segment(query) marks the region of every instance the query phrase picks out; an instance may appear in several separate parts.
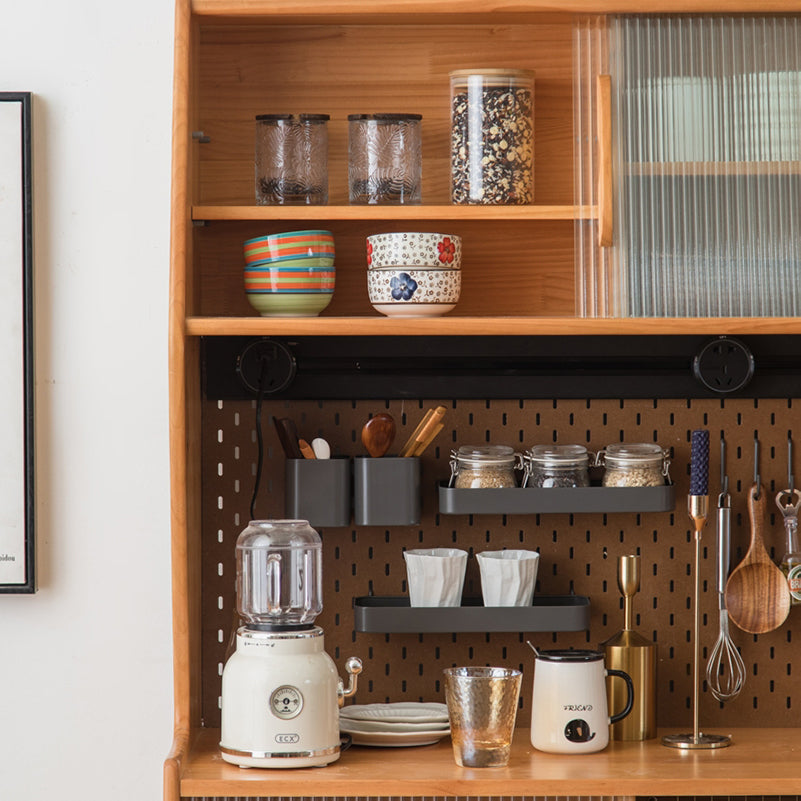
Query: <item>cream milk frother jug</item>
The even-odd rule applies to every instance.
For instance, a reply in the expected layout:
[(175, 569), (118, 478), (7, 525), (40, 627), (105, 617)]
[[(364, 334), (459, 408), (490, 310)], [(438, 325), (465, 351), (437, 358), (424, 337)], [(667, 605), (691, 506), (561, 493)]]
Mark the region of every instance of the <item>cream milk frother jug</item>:
[[(592, 650), (566, 650), (537, 651), (533, 683), (531, 743), (538, 750), (556, 753), (587, 753), (603, 750), (609, 742), (609, 725), (627, 716), (632, 709), (634, 694), (631, 678), (624, 671), (604, 669), (604, 653)], [(627, 688), (627, 702), (623, 709), (610, 717), (608, 712), (606, 675), (617, 677), (625, 681)]]

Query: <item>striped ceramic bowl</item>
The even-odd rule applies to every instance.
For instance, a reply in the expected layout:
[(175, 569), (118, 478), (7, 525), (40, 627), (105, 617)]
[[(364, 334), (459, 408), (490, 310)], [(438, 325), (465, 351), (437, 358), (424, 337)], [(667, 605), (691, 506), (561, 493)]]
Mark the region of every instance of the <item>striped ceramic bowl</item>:
[(309, 258), (322, 259), (327, 263), (333, 264), (335, 250), (333, 234), (325, 230), (300, 230), (258, 237), (246, 240), (244, 244), (244, 256), (246, 265), (270, 264)]
[(276, 265), (269, 265), (244, 268), (244, 285), (248, 301), (262, 316), (315, 316), (329, 304), (333, 295), (335, 284), (335, 267), (309, 267), (286, 266), (281, 263)]

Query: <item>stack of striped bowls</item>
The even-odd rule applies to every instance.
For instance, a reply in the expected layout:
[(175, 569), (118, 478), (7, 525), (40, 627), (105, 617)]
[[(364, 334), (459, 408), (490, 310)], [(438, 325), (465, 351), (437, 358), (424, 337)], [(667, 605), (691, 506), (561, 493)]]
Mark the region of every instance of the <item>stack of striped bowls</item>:
[(335, 284), (334, 239), (330, 230), (301, 230), (268, 235), (246, 240), (244, 244), (245, 267), (244, 274), (245, 291), (249, 302), (263, 316), (315, 316), (328, 306), (332, 298)]

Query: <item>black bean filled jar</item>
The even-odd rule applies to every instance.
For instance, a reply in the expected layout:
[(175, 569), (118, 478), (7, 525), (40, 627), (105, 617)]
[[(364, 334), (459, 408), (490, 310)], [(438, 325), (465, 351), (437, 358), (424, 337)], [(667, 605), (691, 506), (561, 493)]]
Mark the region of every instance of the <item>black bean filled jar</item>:
[(537, 445), (526, 454), (526, 470), (524, 486), (542, 488), (565, 487), (589, 487), (589, 454), (586, 448), (580, 445)]
[(458, 70), (450, 73), (451, 93), (451, 156), (452, 202), (456, 204), (531, 204), (534, 198), (533, 169), (534, 137), (534, 73), (526, 70), (487, 69), (483, 70)]

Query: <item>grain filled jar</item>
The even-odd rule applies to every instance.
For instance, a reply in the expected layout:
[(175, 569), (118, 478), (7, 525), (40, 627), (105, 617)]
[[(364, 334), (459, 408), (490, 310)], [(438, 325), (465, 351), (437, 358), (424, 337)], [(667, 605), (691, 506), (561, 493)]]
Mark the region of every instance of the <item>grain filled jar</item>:
[(589, 487), (589, 454), (585, 446), (568, 444), (570, 445), (537, 445), (526, 454), (526, 469), (523, 486), (539, 488), (574, 487)]
[(595, 463), (604, 467), (603, 486), (612, 487), (655, 487), (664, 485), (667, 477), (669, 464), (668, 453), (657, 444), (651, 443), (617, 443), (608, 445), (606, 449), (598, 453)]
[(532, 204), (534, 197), (533, 170), (534, 138), (534, 72), (525, 70), (486, 69), (482, 70), (458, 70), (450, 73), (451, 100), (451, 156), (452, 202), (456, 204)]
[(471, 488), (508, 488), (517, 486), (516, 471), (521, 465), (521, 457), (510, 446), (494, 445), (483, 445), (481, 446), (462, 446), (456, 451), (451, 451), (451, 475), (450, 486), (458, 489)]

